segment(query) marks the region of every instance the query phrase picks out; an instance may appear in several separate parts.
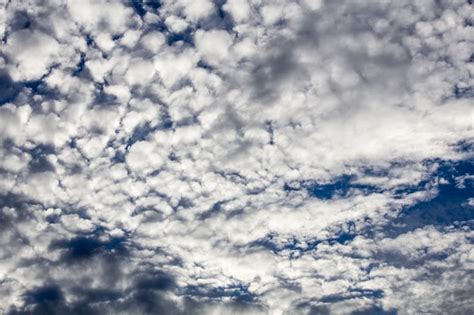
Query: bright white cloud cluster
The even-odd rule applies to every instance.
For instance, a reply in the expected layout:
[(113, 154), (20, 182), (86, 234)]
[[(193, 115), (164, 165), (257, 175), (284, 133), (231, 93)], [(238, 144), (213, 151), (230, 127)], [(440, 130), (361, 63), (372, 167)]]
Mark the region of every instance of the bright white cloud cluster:
[(10, 314), (129, 314), (133, 313), (200, 314), (380, 314), (465, 313), (472, 308), (474, 250), (472, 246), (472, 183), (474, 15), (470, 1), (267, 1), (263, 0), (181, 1), (67, 1), (61, 4), (49, 0), (40, 6), (23, 0), (1, 4), (0, 97), (1, 172), (0, 191), (0, 312)]

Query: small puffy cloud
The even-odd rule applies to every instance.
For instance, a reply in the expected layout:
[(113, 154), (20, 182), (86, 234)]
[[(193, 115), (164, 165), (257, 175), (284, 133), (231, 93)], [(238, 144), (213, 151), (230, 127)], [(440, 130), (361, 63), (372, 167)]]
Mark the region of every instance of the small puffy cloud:
[(166, 18), (165, 22), (168, 27), (172, 32), (179, 33), (185, 31), (188, 26), (188, 24), (185, 19), (183, 19), (177, 16), (171, 15)]
[(79, 217), (77, 214), (72, 214), (70, 215), (65, 215), (61, 216), (61, 222), (64, 226), (64, 227), (72, 232), (87, 232), (92, 230), (94, 226), (90, 221)]
[(100, 49), (106, 52), (109, 52), (114, 48), (115, 44), (110, 34), (106, 33), (99, 33), (94, 39), (95, 42)]
[(247, 0), (241, 0), (243, 1), (235, 0), (229, 0), (224, 4), (223, 9), (231, 14), (232, 18), (238, 23), (241, 23), (246, 21), (250, 16), (251, 11), (250, 9), (250, 5)]
[(217, 64), (223, 61), (229, 57), (229, 50), (233, 43), (231, 35), (227, 32), (222, 30), (218, 30), (206, 31), (198, 30), (195, 35), (196, 48), (206, 62), (208, 62), (211, 64)]
[(165, 37), (162, 33), (158, 32), (150, 32), (142, 37), (140, 40), (141, 45), (142, 45), (151, 52), (155, 54), (159, 52), (166, 41)]
[(165, 163), (164, 157), (161, 156), (159, 149), (156, 143), (147, 141), (140, 141), (133, 144), (130, 148), (128, 153), (126, 157), (126, 161), (129, 168), (133, 171), (140, 175), (145, 175), (150, 172), (161, 169), (159, 168)]
[(25, 141), (25, 126), (29, 119), (32, 111), (31, 107), (29, 105), (25, 105), (18, 107), (13, 106), (9, 105), (5, 105), (0, 108), (0, 117), (2, 138), (11, 140), (16, 143), (21, 144)]
[(95, 82), (103, 82), (105, 76), (112, 70), (113, 66), (113, 64), (111, 60), (92, 59), (85, 61), (85, 65)]
[(192, 22), (196, 22), (207, 17), (213, 13), (214, 13), (214, 3), (209, 0), (180, 0), (176, 3), (183, 8), (183, 12), (185, 17)]
[(101, 31), (104, 25), (109, 32), (120, 33), (126, 31), (127, 27), (133, 20), (133, 12), (131, 8), (125, 6), (122, 2), (94, 1), (87, 0), (80, 3), (73, 1), (67, 3), (67, 8), (72, 20), (87, 30), (92, 32)]
[(125, 74), (125, 80), (130, 86), (137, 85), (145, 85), (150, 82), (153, 77), (155, 70), (151, 61), (146, 61), (142, 59), (138, 59), (136, 60), (131, 60), (128, 66), (127, 70)]
[(276, 5), (268, 4), (270, 5), (266, 5), (261, 8), (261, 12), (263, 19), (264, 23), (267, 25), (271, 25), (279, 21), (282, 17), (284, 8), (280, 5)]
[(40, 31), (32, 31), (27, 29), (15, 32), (9, 36), (7, 44), (2, 50), (5, 52), (11, 61), (11, 75), (14, 80), (25, 81), (30, 81), (39, 79), (47, 73), (54, 64), (60, 49), (59, 43), (52, 37)]
[(178, 54), (166, 53), (158, 56), (154, 58), (153, 63), (155, 68), (159, 75), (162, 82), (167, 88), (171, 88), (177, 83), (181, 80), (187, 77), (198, 62), (198, 58), (196, 54), (193, 50), (190, 49)]
[(104, 151), (108, 138), (105, 136), (97, 136), (99, 137), (94, 137), (90, 139), (87, 139), (83, 138), (77, 141), (77, 143), (81, 150), (85, 155), (88, 159), (96, 158), (101, 155)]

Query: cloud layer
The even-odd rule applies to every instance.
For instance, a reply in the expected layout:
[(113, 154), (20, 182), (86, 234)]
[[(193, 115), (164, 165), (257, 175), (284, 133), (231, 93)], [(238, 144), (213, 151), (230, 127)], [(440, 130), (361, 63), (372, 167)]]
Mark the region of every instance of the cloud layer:
[(0, 313), (13, 314), (409, 314), (432, 313), (468, 314), (474, 307), (472, 300), (474, 259), (473, 128), (474, 16), (471, 1), (364, 1), (166, 0), (159, 1), (43, 1), (41, 5), (25, 1), (11, 1), (0, 5), (0, 133), (1, 137), (0, 226)]

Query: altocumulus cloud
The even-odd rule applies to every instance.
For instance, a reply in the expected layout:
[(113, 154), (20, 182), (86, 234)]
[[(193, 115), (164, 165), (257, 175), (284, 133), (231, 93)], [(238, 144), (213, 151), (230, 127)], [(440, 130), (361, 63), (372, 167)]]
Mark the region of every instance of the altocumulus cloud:
[(472, 297), (474, 286), (474, 164), (473, 155), (474, 11), (470, 0), (413, 1), (233, 0), (33, 1), (19, 0), (0, 3), (0, 312), (6, 314), (362, 314), (471, 314), (474, 308)]

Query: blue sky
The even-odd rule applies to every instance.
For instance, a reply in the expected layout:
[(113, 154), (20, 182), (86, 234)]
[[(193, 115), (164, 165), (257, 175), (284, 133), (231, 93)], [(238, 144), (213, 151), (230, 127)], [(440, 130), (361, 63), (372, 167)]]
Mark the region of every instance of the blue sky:
[(10, 1), (0, 4), (0, 314), (270, 314), (472, 314), (474, 247), (473, 70), (473, 13), (471, 1), (411, 1), (246, 0), (70, 1), (61, 2)]

